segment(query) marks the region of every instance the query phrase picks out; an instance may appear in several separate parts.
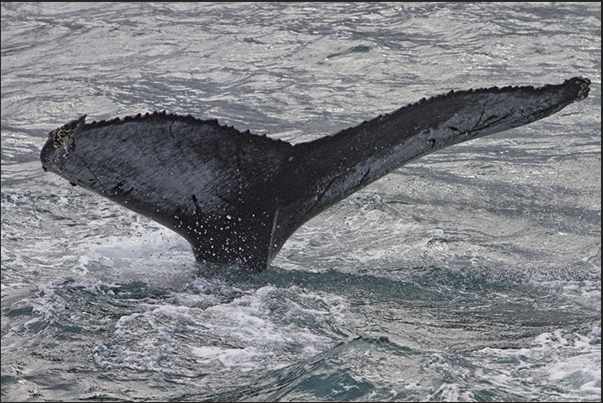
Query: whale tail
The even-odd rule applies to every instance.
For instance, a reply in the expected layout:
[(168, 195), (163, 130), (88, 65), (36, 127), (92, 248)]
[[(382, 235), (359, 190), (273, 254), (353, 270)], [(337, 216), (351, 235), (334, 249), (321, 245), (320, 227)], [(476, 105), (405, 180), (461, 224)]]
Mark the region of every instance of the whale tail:
[(561, 84), (538, 87), (512, 87), (457, 91), (422, 100), (335, 134), (306, 143), (292, 144), (221, 125), (215, 120), (203, 120), (163, 112), (85, 124), (85, 115), (51, 132), (41, 152), (42, 167), (63, 177), (72, 183), (93, 191), (158, 222), (180, 234), (191, 243), (197, 261), (221, 264), (238, 264), (253, 271), (265, 270), (290, 235), (308, 220), (359, 189), (413, 160), (445, 147), (530, 123), (548, 116), (588, 96), (590, 80), (577, 76)]

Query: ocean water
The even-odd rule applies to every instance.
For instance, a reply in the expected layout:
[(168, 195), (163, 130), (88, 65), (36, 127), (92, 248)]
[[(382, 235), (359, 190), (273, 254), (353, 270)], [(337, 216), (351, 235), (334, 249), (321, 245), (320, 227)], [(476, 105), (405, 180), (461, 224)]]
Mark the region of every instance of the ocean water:
[[(1, 54), (2, 79), (1, 172), (2, 401), (92, 400), (195, 401), (601, 401), (601, 3), (353, 3), (141, 3), (2, 3)], [(49, 131), (85, 113), (90, 121), (162, 110), (195, 116), (297, 143), (330, 134), (423, 98), (452, 90), (495, 86), (557, 84), (578, 74), (592, 79), (590, 97), (543, 121), (446, 149), (409, 164), (349, 197), (306, 224), (291, 237), (266, 273), (250, 275), (233, 268), (211, 273), (196, 263), (187, 242), (167, 229), (41, 169), (39, 154)]]

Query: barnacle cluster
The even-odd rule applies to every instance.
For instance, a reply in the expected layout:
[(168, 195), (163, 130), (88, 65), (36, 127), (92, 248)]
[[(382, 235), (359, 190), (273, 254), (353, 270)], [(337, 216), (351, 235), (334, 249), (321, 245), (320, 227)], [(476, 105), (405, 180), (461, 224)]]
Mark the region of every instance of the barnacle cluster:
[(65, 139), (72, 138), (73, 134), (74, 134), (75, 130), (80, 122), (80, 120), (75, 120), (57, 129), (50, 131), (48, 137), (52, 142), (54, 148), (58, 149), (64, 146)]
[(586, 78), (582, 79), (585, 81), (581, 82), (577, 79), (576, 84), (580, 84), (580, 89), (577, 96), (576, 101), (580, 101), (584, 99), (588, 96), (590, 90), (589, 85), (592, 82), (588, 79)]

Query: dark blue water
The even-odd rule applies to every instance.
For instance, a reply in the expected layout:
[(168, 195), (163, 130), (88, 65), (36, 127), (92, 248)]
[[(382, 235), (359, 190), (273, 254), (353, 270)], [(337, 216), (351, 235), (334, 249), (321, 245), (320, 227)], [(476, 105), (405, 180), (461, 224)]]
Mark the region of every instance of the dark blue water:
[[(102, 3), (2, 3), (2, 15), (2, 191), (2, 401), (90, 400), (475, 401), (600, 401), (601, 208), (601, 3), (408, 4)], [(438, 152), (394, 172), (313, 219), (292, 236), (266, 273), (250, 276), (233, 271), (210, 275), (196, 264), (187, 242), (167, 229), (42, 170), (38, 155), (49, 131), (81, 115), (97, 120), (161, 110), (217, 120), (241, 129), (298, 143), (329, 134), (426, 97), (456, 89), (511, 85), (557, 84), (578, 74), (592, 79), (590, 98), (540, 122)]]

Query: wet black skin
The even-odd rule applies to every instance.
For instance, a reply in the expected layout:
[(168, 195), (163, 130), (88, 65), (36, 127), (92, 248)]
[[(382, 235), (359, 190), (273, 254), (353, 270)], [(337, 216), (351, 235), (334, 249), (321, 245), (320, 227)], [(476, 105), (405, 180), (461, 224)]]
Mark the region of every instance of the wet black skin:
[(452, 92), (416, 102), (391, 113), (334, 134), (306, 143), (292, 144), (219, 125), (216, 120), (199, 120), (190, 116), (156, 113), (85, 124), (85, 115), (51, 132), (41, 154), (43, 169), (56, 173), (72, 183), (93, 191), (162, 224), (180, 234), (191, 243), (197, 261), (224, 265), (237, 264), (249, 270), (258, 272), (266, 269), (290, 235), (308, 220), (349, 195), (390, 172), (416, 159), (445, 147), (527, 124), (554, 114), (565, 107), (588, 96), (590, 80), (576, 76), (559, 85), (546, 85), (542, 87), (506, 87)]

